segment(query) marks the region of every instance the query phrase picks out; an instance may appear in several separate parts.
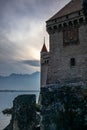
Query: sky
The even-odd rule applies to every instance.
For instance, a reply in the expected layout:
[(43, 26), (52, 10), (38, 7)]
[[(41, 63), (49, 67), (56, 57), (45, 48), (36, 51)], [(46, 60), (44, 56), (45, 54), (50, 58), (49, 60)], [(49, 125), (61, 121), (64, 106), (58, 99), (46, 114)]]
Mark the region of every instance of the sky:
[(48, 49), (49, 49), (49, 37), (46, 31), (46, 25), (45, 21), (46, 21), (56, 13), (66, 4), (71, 0), (0, 0), (0, 75), (9, 75), (12, 73), (17, 73), (26, 74), (24, 73), (30, 74), (37, 71), (40, 71), (40, 62), (39, 64), (40, 58), (40, 51), (42, 47), (44, 40), (44, 35), (45, 37), (45, 42)]

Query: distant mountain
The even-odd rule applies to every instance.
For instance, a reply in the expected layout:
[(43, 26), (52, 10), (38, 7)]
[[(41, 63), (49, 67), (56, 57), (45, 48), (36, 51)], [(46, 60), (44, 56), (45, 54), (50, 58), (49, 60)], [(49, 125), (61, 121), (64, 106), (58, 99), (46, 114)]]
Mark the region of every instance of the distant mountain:
[(30, 74), (18, 74), (12, 73), (11, 75), (4, 77), (6, 76), (0, 76), (0, 90), (39, 90), (40, 86), (40, 72), (36, 72), (29, 75)]

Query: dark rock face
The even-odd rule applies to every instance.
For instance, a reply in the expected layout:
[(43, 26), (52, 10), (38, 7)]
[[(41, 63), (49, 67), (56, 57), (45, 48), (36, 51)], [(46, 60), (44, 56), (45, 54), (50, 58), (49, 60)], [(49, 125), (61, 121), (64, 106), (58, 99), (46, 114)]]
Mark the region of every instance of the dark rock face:
[(86, 130), (87, 128), (87, 90), (86, 90), (80, 86), (65, 86), (59, 87), (54, 85), (53, 87), (42, 88), (41, 92), (42, 98), (42, 109), (41, 114), (43, 118), (42, 119), (41, 127), (42, 129), (40, 130)]
[(14, 122), (17, 121), (18, 126), (19, 130), (28, 130), (29, 128), (30, 126), (31, 128), (35, 126), (35, 121), (36, 117), (35, 119), (36, 115), (35, 104), (36, 100), (35, 102), (35, 96), (33, 95), (21, 95), (23, 96), (18, 96), (13, 102), (13, 107), (14, 115), (13, 113)]
[(13, 110), (11, 122), (4, 130), (33, 130), (35, 129), (36, 117), (36, 106), (35, 108), (36, 102), (36, 96), (34, 95), (21, 95), (14, 99), (13, 104)]

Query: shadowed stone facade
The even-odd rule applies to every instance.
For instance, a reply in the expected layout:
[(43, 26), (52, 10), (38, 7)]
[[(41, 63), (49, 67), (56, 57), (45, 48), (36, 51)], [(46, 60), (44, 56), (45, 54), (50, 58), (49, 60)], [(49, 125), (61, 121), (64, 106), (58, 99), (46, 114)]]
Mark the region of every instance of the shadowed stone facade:
[[(61, 83), (68, 81), (77, 80), (85, 82), (87, 81), (87, 26), (85, 16), (83, 12), (83, 0), (73, 0), (70, 2), (62, 9), (50, 19), (45, 23), (47, 23), (46, 28), (47, 26), (47, 31), (49, 34), (49, 39), (50, 43), (49, 44), (50, 48), (49, 53), (49, 60), (47, 72), (47, 75), (43, 76), (46, 78), (46, 84), (50, 84)], [(44, 71), (41, 71), (42, 74), (41, 75), (42, 77)], [(43, 68), (43, 64), (41, 67)], [(43, 56), (42, 57), (43, 59)], [(43, 77), (42, 78), (43, 80)]]

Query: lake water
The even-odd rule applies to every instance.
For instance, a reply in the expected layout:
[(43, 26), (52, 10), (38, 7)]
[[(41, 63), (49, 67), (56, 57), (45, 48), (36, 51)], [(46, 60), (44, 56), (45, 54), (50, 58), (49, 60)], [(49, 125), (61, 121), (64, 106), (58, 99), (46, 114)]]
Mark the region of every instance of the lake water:
[(8, 115), (4, 115), (3, 116), (2, 111), (7, 108), (11, 108), (13, 106), (13, 102), (14, 98), (18, 96), (18, 95), (29, 94), (35, 94), (36, 96), (36, 98), (38, 101), (39, 93), (38, 91), (34, 92), (36, 91), (33, 92), (29, 91), (31, 92), (27, 91), (29, 92), (0, 92), (0, 130), (3, 130), (9, 123), (11, 118), (12, 117)]

